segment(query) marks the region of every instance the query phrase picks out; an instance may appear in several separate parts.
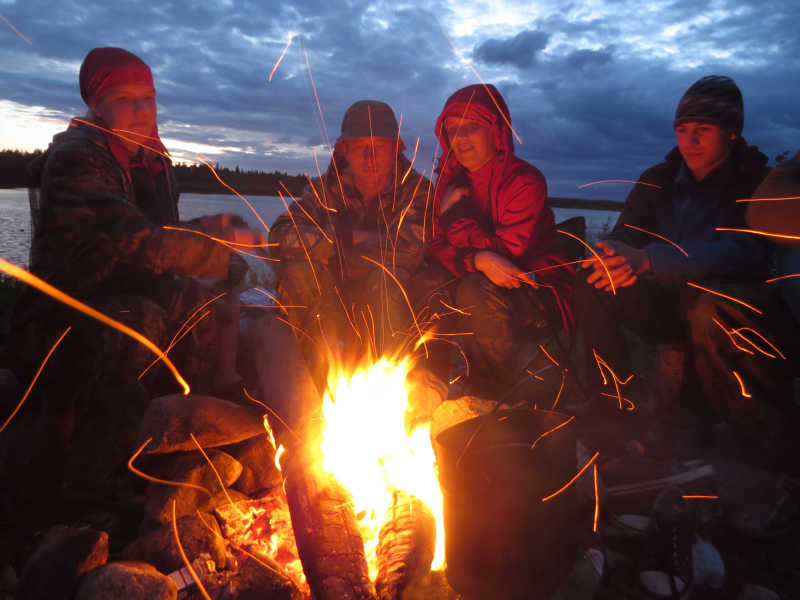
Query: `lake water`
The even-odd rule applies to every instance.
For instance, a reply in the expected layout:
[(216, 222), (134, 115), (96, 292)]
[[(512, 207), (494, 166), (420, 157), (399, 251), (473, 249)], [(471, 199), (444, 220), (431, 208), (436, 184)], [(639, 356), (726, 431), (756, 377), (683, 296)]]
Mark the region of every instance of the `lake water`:
[[(0, 256), (8, 261), (23, 267), (27, 266), (30, 241), (30, 213), (27, 193), (27, 189), (0, 189)], [(180, 201), (180, 215), (182, 219), (189, 219), (203, 215), (227, 212), (239, 214), (253, 227), (260, 227), (258, 219), (252, 212), (239, 198), (228, 195), (182, 194)], [(601, 233), (613, 226), (619, 213), (615, 211), (554, 208), (556, 219), (558, 221), (582, 214), (587, 220), (587, 238), (592, 241)], [(247, 198), (265, 223), (269, 226), (285, 209), (280, 197), (264, 196), (252, 196)]]

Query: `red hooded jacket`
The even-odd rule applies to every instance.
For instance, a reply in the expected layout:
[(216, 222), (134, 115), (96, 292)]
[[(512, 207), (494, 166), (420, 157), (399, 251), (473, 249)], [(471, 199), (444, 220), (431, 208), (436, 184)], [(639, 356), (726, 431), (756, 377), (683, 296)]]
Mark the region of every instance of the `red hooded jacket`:
[[(426, 252), (429, 259), (435, 260), (457, 276), (476, 271), (473, 257), (480, 251), (488, 250), (506, 257), (519, 267), (528, 271), (537, 271), (536, 280), (554, 291), (566, 326), (569, 324), (568, 311), (561, 301), (571, 286), (572, 271), (569, 267), (546, 269), (564, 261), (555, 248), (555, 224), (553, 212), (547, 201), (546, 180), (538, 169), (515, 155), (509, 111), (503, 98), (494, 86), (478, 84), (461, 88), (449, 98), (437, 120), (435, 131), (443, 150), (437, 168), (438, 175), (434, 203), (434, 233)], [(452, 186), (464, 185), (469, 181), (466, 169), (455, 159), (443, 124), (447, 117), (466, 118), (485, 124), (493, 133), (497, 154), (486, 167), (490, 170), (488, 206), (482, 206), (471, 198), (463, 199), (441, 214), (440, 207), (447, 190)]]

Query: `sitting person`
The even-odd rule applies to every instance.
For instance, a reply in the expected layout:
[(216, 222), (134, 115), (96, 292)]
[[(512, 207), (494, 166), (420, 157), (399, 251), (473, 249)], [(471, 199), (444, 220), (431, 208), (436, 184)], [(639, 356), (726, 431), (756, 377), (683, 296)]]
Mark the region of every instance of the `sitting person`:
[(391, 355), (412, 344), (416, 334), (410, 309), (398, 284), (405, 286), (422, 263), (426, 203), (431, 183), (415, 171), (403, 153), (404, 147), (393, 110), (386, 103), (361, 99), (346, 111), (328, 170), (322, 178), (313, 180), (305, 191), (272, 226), (269, 240), (278, 245), (271, 250), (279, 259), (277, 291), (280, 303), (287, 306), (288, 317), (296, 332), (318, 387), (324, 389), (329, 360), (359, 361), (370, 351), (374, 356)]
[[(89, 109), (86, 117), (73, 119), (66, 131), (55, 136), (43, 159), (34, 165), (33, 176), (40, 184), (39, 198), (32, 198), (31, 272), (68, 294), (137, 331), (164, 350), (196, 309), (222, 292), (231, 293), (246, 272), (246, 263), (226, 246), (196, 233), (168, 229), (163, 226), (178, 225), (178, 191), (170, 160), (158, 135), (155, 91), (151, 70), (140, 58), (121, 48), (95, 48), (86, 55), (80, 70), (80, 92)], [(142, 375), (155, 357), (150, 350), (127, 336), (29, 288), (18, 308), (16, 370), (21, 380), (29, 380), (56, 338), (69, 326), (73, 327), (46, 367), (36, 389), (42, 397), (42, 440), (50, 442), (53, 457), (68, 457), (77, 473), (117, 467), (133, 452), (138, 422), (150, 398), (182, 390), (161, 363)], [(238, 293), (230, 303), (224, 296), (208, 305), (209, 312), (169, 354), (194, 392), (242, 397), (242, 382), (236, 371)], [(263, 243), (263, 235), (247, 228), (238, 216), (222, 215), (206, 219), (214, 235), (242, 244)], [(96, 455), (96, 464), (81, 463)]]
[[(547, 201), (545, 177), (535, 167), (515, 155), (509, 110), (499, 91), (492, 85), (471, 85), (456, 91), (447, 101), (437, 121), (435, 131), (441, 146), (434, 209), (434, 236), (426, 251), (431, 267), (425, 288), (446, 290), (459, 311), (459, 331), (470, 332), (464, 338), (473, 394), (485, 393), (495, 400), (511, 389), (523, 372), (529, 357), (521, 355), (523, 329), (528, 325), (569, 324), (567, 301), (569, 268), (548, 268), (563, 262), (554, 247), (556, 235), (553, 212)], [(445, 314), (448, 310), (433, 299), (432, 313)]]
[[(720, 330), (709, 311), (699, 307), (734, 303), (694, 286), (698, 285), (739, 297), (753, 283), (766, 280), (771, 250), (765, 240), (745, 233), (717, 229), (745, 227), (745, 205), (736, 200), (749, 197), (767, 174), (766, 157), (741, 137), (744, 120), (742, 93), (732, 79), (721, 76), (707, 76), (694, 83), (680, 100), (674, 118), (677, 146), (666, 157), (666, 161), (645, 171), (628, 197), (625, 206), (612, 232), (596, 245), (603, 262), (588, 260), (576, 290), (575, 308), (585, 347), (587, 376), (596, 406), (601, 411), (633, 407), (616, 399), (614, 384), (604, 385), (604, 378), (610, 378), (609, 367), (623, 381), (634, 372), (622, 325), (646, 338), (666, 346), (683, 347), (688, 340), (693, 340), (692, 359), (708, 402), (725, 412), (718, 402), (726, 397), (713, 388), (706, 358), (709, 345), (697, 343), (701, 331)], [(650, 425), (663, 424), (669, 415), (682, 414), (664, 407), (640, 407), (659, 411), (660, 419), (648, 421)], [(727, 380), (736, 381), (730, 370), (722, 372), (722, 362), (714, 359), (715, 371)], [(634, 414), (632, 425), (642, 435), (641, 424)], [(624, 442), (624, 433), (608, 430), (609, 434)], [(602, 374), (596, 354), (607, 366)], [(602, 391), (611, 397), (601, 398)]]

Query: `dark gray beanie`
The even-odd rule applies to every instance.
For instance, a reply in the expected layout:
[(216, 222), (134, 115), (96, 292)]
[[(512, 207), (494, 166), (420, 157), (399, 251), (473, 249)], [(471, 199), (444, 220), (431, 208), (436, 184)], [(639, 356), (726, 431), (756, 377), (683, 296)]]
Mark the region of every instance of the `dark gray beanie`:
[[(398, 123), (390, 106), (384, 102), (373, 100), (359, 100), (349, 107), (344, 116), (341, 128), (341, 134), (337, 140), (337, 143), (348, 139), (374, 137), (388, 138), (393, 140), (397, 139), (399, 132)], [(400, 139), (400, 150), (404, 149), (405, 145)]]
[(738, 136), (742, 133), (744, 117), (742, 93), (732, 78), (724, 76), (712, 75), (702, 78), (693, 84), (685, 93), (679, 103), (675, 114), (674, 127), (687, 122), (699, 122), (717, 125)]

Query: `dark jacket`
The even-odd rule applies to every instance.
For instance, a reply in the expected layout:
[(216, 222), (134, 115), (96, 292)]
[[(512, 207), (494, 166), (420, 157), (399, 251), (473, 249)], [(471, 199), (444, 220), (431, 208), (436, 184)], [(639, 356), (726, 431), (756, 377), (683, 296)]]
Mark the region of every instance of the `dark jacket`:
[[(269, 237), (270, 243), (277, 243), (271, 253), (283, 260), (313, 260), (328, 262), (332, 259), (342, 265), (344, 276), (357, 276), (365, 270), (376, 267), (360, 257), (365, 255), (391, 269), (402, 268), (413, 274), (420, 265), (423, 258), (424, 243), (430, 236), (431, 220), (426, 214), (431, 187), (430, 181), (415, 171), (404, 155), (398, 155), (396, 171), (379, 195), (377, 201), (369, 204), (365, 203), (356, 188), (343, 157), (337, 151), (324, 178), (312, 180), (301, 198), (291, 204), (288, 211), (279, 217), (272, 226)], [(371, 250), (363, 246), (353, 246), (353, 229), (363, 229), (380, 233), (384, 241), (382, 251)]]
[[(738, 199), (748, 198), (768, 173), (766, 156), (740, 138), (735, 142), (731, 157), (700, 182), (695, 182), (678, 149), (674, 147), (664, 162), (646, 170), (626, 200), (626, 205), (608, 239), (617, 240), (637, 248), (646, 248), (650, 260), (653, 278), (668, 281), (742, 281), (763, 278), (768, 270), (769, 248), (765, 241), (749, 234), (717, 231), (717, 227), (744, 228), (745, 203), (737, 203)], [(663, 236), (676, 243), (687, 253), (688, 258), (672, 245), (649, 234), (625, 226), (631, 225)], [(703, 200), (692, 201), (692, 195)]]
[(64, 292), (83, 298), (96, 294), (141, 293), (147, 296), (153, 279), (163, 274), (199, 276), (222, 280), (228, 275), (230, 250), (200, 235), (164, 229), (162, 225), (176, 225), (178, 221), (178, 192), (169, 159), (159, 158), (163, 167), (155, 177), (154, 188), (160, 222), (154, 222), (145, 215), (144, 209), (153, 214), (152, 208), (136, 205), (130, 173), (115, 159), (105, 134), (94, 127), (73, 120), (66, 132), (56, 135), (45, 156), (40, 174), (41, 188), (36, 203), (32, 202), (33, 232), (30, 270)]

